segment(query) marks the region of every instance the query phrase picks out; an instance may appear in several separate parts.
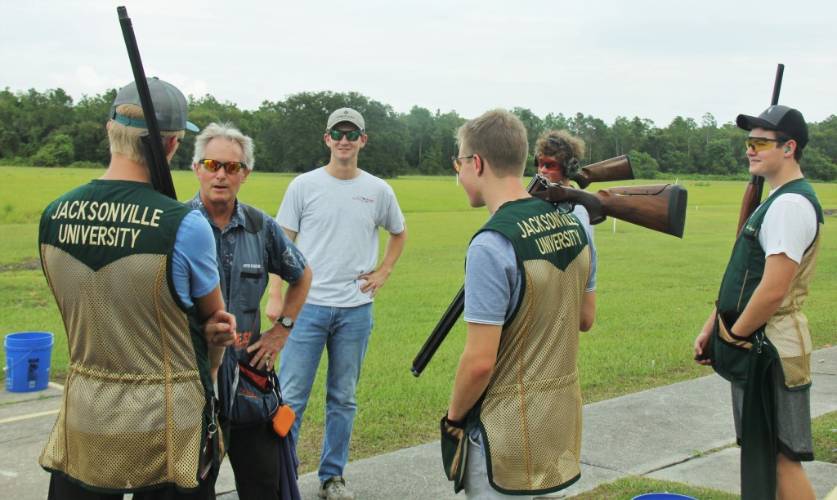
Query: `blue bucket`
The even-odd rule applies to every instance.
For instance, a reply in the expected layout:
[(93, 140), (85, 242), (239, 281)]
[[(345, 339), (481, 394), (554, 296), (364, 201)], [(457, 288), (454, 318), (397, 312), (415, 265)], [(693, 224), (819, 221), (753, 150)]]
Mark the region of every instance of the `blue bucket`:
[(28, 392), (42, 390), (48, 386), (51, 357), (51, 352), (54, 341), (52, 332), (21, 332), (6, 335), (4, 343), (6, 354), (7, 371), (6, 376), (6, 390), (12, 392)]
[(689, 496), (675, 493), (662, 492), (660, 493), (651, 493), (643, 494), (633, 497), (632, 500), (697, 500), (693, 497)]

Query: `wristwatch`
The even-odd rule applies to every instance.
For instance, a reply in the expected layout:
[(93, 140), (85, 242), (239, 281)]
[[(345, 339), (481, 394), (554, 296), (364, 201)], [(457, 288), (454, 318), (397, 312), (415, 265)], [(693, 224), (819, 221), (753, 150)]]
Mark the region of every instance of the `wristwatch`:
[(276, 323), (280, 324), (280, 325), (289, 330), (293, 328), (294, 324), (294, 320), (287, 316), (279, 316), (276, 321)]

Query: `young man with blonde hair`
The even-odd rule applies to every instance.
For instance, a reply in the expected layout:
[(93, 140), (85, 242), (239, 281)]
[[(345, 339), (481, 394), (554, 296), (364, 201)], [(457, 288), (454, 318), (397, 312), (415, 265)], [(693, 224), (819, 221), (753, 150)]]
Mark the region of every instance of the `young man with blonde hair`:
[[(214, 499), (214, 479), (221, 461), (213, 384), (226, 346), (234, 342), (235, 319), (225, 312), (215, 262), (215, 247), (209, 225), (200, 214), (153, 190), (140, 138), (148, 133), (136, 87), (133, 83), (118, 90), (107, 125), (112, 151), (110, 164), (102, 177), (66, 193), (47, 207), (41, 219), (39, 240), (42, 267), (67, 329), (70, 364), (59, 415), (39, 462), (51, 474), (48, 499), (113, 500), (133, 492), (133, 499)], [(186, 98), (170, 83), (151, 77), (147, 80), (162, 136), (164, 154), (170, 162), (185, 131), (198, 129), (186, 120)]]
[(466, 344), (457, 370), (449, 410), (441, 422), (444, 466), (457, 492), (464, 487), (469, 498), (503, 498), (507, 495), (536, 495), (561, 490), (580, 477), (581, 401), (576, 364), (581, 305), (590, 270), (590, 256), (586, 233), (575, 215), (529, 195), (521, 181), (528, 150), (526, 131), (520, 120), (506, 110), (493, 110), (465, 123), (458, 131), (459, 153), (452, 161), (472, 207), (486, 206), (492, 217), (472, 239), (467, 252), (465, 286)]

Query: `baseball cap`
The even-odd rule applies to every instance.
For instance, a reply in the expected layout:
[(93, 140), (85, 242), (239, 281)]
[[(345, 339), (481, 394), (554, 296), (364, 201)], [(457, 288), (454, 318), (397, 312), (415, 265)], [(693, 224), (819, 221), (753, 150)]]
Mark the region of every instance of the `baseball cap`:
[(754, 128), (761, 128), (780, 132), (796, 141), (800, 149), (804, 148), (808, 141), (808, 130), (807, 125), (801, 112), (793, 108), (781, 105), (773, 105), (768, 108), (757, 117), (740, 114), (736, 120), (737, 126), (745, 130), (751, 130)]
[[(158, 124), (160, 130), (169, 132), (173, 131), (188, 130), (194, 132), (199, 132), (200, 128), (187, 120), (187, 102), (181, 91), (171, 84), (156, 77), (147, 78), (148, 86)], [(110, 110), (110, 118), (126, 126), (140, 128), (148, 128), (144, 119), (132, 118), (116, 113), (117, 106), (124, 104), (130, 104), (142, 106), (135, 81), (119, 89)]]
[(329, 130), (339, 123), (344, 122), (348, 122), (358, 127), (361, 131), (365, 131), (365, 122), (361, 114), (357, 111), (351, 108), (344, 107), (336, 110), (329, 116), (326, 129)]

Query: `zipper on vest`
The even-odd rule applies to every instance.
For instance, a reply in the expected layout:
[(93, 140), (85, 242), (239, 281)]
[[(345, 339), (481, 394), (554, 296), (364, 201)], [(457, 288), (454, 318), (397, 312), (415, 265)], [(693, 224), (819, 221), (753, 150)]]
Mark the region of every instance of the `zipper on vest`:
[(745, 269), (745, 274), (743, 278), (741, 288), (737, 305), (737, 312), (741, 312), (741, 302), (743, 298), (743, 294), (746, 287), (747, 280), (749, 272), (749, 269)]

